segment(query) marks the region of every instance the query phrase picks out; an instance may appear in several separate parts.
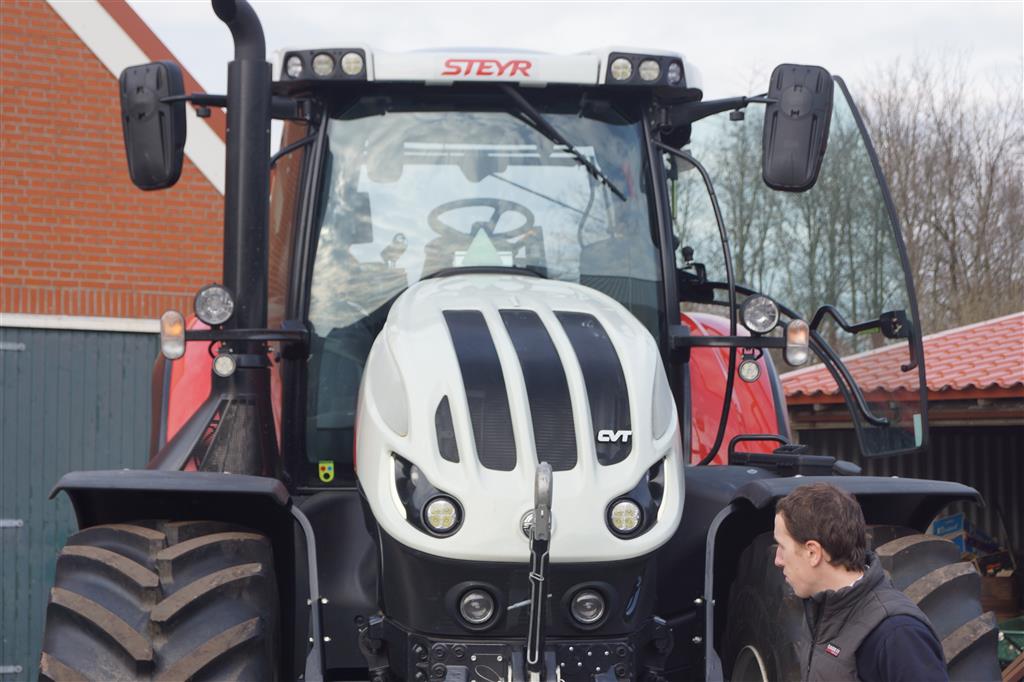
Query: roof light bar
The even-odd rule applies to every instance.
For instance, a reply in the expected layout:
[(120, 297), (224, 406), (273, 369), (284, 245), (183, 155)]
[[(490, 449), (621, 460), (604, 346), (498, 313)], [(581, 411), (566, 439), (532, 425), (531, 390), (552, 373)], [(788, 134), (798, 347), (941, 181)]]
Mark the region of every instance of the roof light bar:
[(285, 65), (279, 78), (284, 81), (315, 80), (332, 80), (336, 81), (359, 80), (367, 80), (366, 57), (365, 51), (360, 48), (332, 48), (330, 49), (300, 50), (286, 52), (281, 63)]
[(685, 87), (684, 71), (681, 59), (676, 56), (635, 54), (613, 52), (608, 55), (605, 83), (609, 85), (619, 85), (642, 86), (660, 85), (674, 87)]

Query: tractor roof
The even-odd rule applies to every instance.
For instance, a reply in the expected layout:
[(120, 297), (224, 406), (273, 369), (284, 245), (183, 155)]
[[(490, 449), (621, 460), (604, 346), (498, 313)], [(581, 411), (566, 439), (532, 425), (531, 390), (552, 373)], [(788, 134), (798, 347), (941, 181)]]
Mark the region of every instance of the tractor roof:
[(274, 70), (275, 80), (280, 83), (343, 82), (384, 82), (444, 85), (455, 83), (517, 83), (525, 87), (544, 87), (550, 84), (599, 85), (699, 91), (702, 85), (699, 70), (680, 54), (663, 51), (608, 47), (571, 55), (489, 48), (446, 48), (406, 52), (386, 52), (363, 46), (314, 49), (288, 49), (278, 52)]

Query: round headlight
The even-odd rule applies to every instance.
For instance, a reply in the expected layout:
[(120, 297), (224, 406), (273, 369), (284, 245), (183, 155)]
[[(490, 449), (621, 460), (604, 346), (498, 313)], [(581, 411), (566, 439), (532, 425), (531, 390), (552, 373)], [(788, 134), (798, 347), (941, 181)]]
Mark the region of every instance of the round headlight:
[(297, 78), (302, 74), (303, 64), (301, 58), (296, 55), (291, 55), (286, 62), (286, 72), (289, 77), (293, 78)]
[(225, 377), (229, 377), (235, 372), (237, 364), (235, 358), (231, 354), (225, 353), (220, 353), (215, 359), (213, 363), (213, 370), (218, 376)]
[(758, 362), (752, 359), (745, 359), (738, 365), (738, 374), (743, 381), (750, 383), (757, 381), (760, 375), (760, 368)]
[(222, 325), (231, 318), (234, 308), (234, 303), (232, 295), (224, 286), (217, 284), (211, 284), (201, 289), (196, 295), (194, 302), (194, 309), (197, 317), (204, 323), (210, 326)]
[(495, 603), (493, 597), (486, 591), (482, 589), (471, 589), (462, 596), (459, 603), (459, 611), (462, 618), (468, 623), (476, 626), (484, 624), (492, 618), (495, 612)]
[(763, 334), (770, 332), (777, 324), (779, 320), (779, 308), (770, 298), (760, 295), (756, 295), (748, 298), (742, 303), (740, 312), (743, 324), (752, 332)]
[(610, 510), (609, 521), (615, 531), (622, 534), (629, 534), (634, 532), (640, 527), (642, 519), (642, 513), (641, 509), (637, 503), (628, 499), (622, 499), (615, 503)]
[(424, 509), (424, 521), (430, 529), (437, 533), (448, 533), (455, 529), (459, 523), (459, 510), (453, 499), (446, 497), (436, 497), (428, 503)]
[(611, 63), (610, 71), (613, 79), (620, 81), (626, 80), (631, 77), (633, 68), (631, 63), (627, 58), (619, 57)]
[(605, 615), (605, 602), (601, 593), (593, 589), (583, 589), (576, 593), (573, 597), (570, 604), (570, 610), (573, 617), (576, 621), (584, 625), (592, 625), (600, 620)]
[(364, 61), (361, 55), (355, 52), (348, 52), (341, 57), (341, 69), (346, 75), (353, 76), (360, 74), (364, 66)]
[(329, 76), (334, 69), (334, 60), (332, 56), (326, 53), (319, 53), (312, 59), (312, 67), (314, 72), (319, 76)]
[(660, 77), (661, 73), (660, 66), (657, 61), (648, 59), (641, 62), (639, 66), (638, 71), (640, 78), (645, 81), (655, 81)]
[(677, 62), (673, 62), (668, 66), (667, 73), (667, 82), (671, 85), (678, 85), (682, 80), (682, 66)]

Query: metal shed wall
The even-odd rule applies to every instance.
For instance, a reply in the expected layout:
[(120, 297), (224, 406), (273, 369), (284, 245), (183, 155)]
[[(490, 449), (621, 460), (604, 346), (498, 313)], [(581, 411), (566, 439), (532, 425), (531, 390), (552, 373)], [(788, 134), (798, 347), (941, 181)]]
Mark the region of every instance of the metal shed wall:
[(832, 455), (860, 464), (867, 475), (907, 477), (954, 481), (974, 487), (981, 493), (986, 503), (984, 508), (978, 509), (971, 505), (965, 508), (971, 518), (994, 537), (1002, 539), (1000, 513), (1013, 549), (1019, 557), (1024, 549), (1024, 437), (1024, 426), (983, 426), (931, 427), (930, 432), (930, 452), (923, 455), (892, 458), (876, 458), (864, 459), (860, 456), (854, 431), (846, 429), (798, 431), (799, 442), (807, 444), (812, 452)]
[(17, 328), (0, 326), (0, 520), (0, 681), (36, 679), (45, 607), (54, 576), (56, 554), (76, 527), (72, 507), (64, 495), (52, 501), (46, 497), (59, 477), (70, 470), (144, 467), (148, 454), (151, 404), (149, 386), (152, 364), (158, 350), (158, 338), (150, 333)]

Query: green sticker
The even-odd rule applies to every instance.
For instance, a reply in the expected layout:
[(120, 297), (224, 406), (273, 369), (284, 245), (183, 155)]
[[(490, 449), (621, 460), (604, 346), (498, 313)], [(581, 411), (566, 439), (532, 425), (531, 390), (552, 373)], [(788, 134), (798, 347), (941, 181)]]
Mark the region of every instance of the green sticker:
[(319, 478), (322, 482), (327, 483), (331, 482), (334, 477), (334, 460), (320, 460), (318, 467)]
[(921, 447), (923, 440), (923, 423), (921, 413), (913, 413), (913, 421), (915, 441), (915, 447)]

